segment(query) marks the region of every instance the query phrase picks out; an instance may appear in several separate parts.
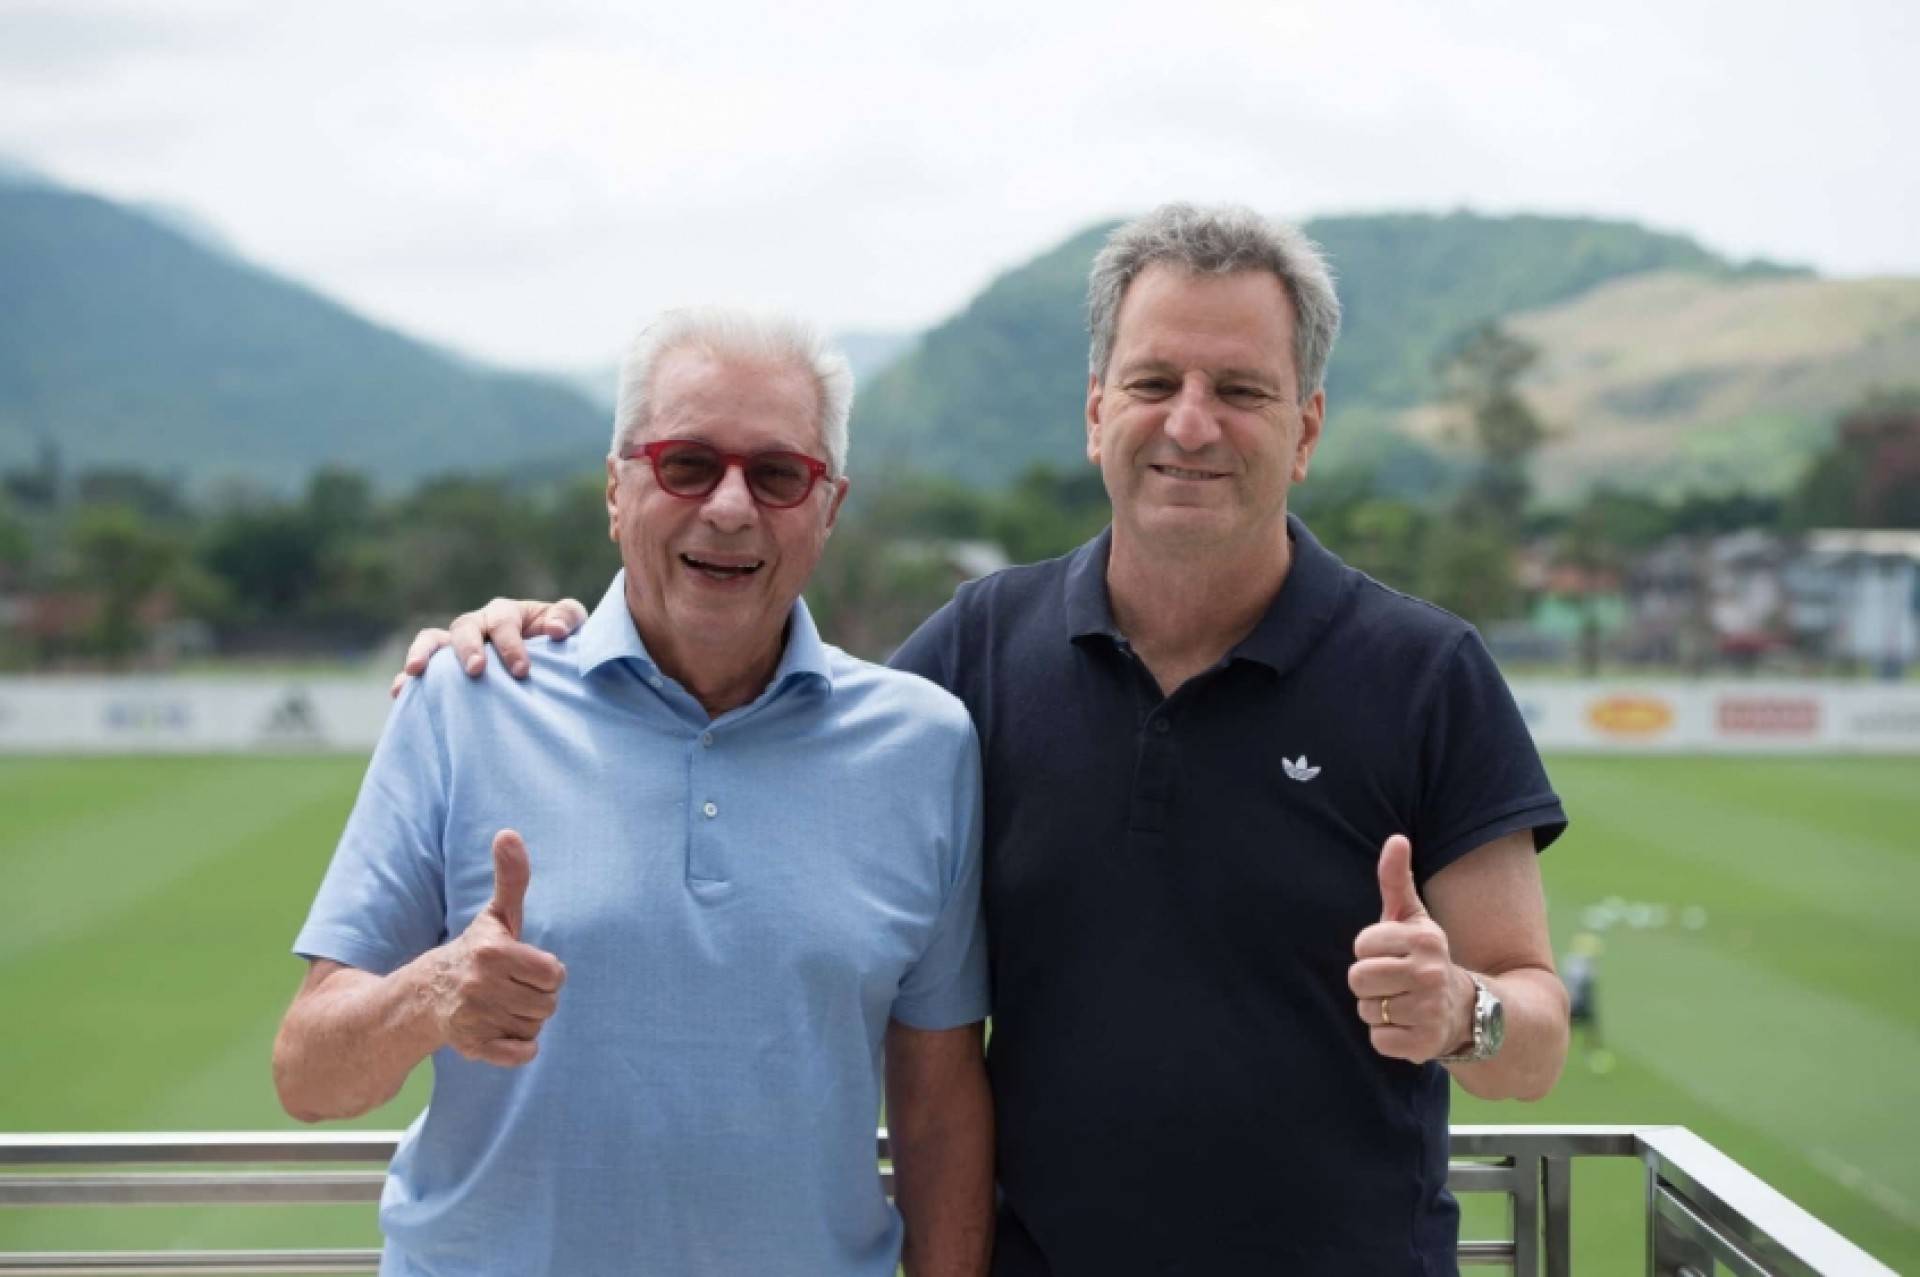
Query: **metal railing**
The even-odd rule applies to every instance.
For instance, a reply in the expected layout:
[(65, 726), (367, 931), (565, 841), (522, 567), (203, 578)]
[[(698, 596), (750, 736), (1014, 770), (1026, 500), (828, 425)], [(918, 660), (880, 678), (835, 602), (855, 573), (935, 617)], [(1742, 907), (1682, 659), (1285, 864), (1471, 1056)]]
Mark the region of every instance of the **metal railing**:
[[(1571, 1272), (1572, 1163), (1575, 1158), (1637, 1158), (1646, 1170), (1647, 1272), (1651, 1277), (1714, 1277), (1721, 1268), (1743, 1277), (1829, 1277), (1892, 1272), (1690, 1131), (1674, 1126), (1464, 1126), (1452, 1130), (1449, 1186), (1455, 1194), (1497, 1194), (1507, 1201), (1510, 1237), (1460, 1242), (1460, 1263), (1503, 1267), (1522, 1277), (1568, 1277)], [(0, 1134), (0, 1208), (71, 1206), (196, 1206), (311, 1205), (377, 1202), (398, 1132)], [(379, 1265), (376, 1250), (315, 1250), (232, 1250), (0, 1252), (0, 1274), (118, 1275), (369, 1273)], [(883, 1182), (892, 1191), (885, 1129), (877, 1143)], [(343, 1165), (366, 1169), (288, 1169)]]

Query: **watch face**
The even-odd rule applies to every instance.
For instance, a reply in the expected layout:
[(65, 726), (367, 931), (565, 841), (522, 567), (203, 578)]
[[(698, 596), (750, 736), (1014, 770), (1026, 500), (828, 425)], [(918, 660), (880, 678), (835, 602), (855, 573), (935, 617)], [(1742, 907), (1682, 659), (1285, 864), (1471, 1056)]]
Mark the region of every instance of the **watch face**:
[(1504, 1039), (1504, 1010), (1502, 1002), (1489, 992), (1482, 995), (1485, 1000), (1484, 1029), (1484, 1048), (1489, 1057), (1500, 1048)]

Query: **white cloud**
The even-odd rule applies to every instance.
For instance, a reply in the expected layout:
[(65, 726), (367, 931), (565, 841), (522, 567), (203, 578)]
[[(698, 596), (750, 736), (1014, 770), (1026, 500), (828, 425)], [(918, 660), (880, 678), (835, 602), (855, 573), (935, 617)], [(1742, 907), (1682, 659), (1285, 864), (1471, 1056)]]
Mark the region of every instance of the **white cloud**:
[(1686, 231), (1725, 251), (1811, 261), (1834, 271), (1920, 271), (1910, 212), (1920, 201), (1896, 96), (1920, 30), (1904, 4), (1617, 3), (1573, 16), (1539, 4), (1355, 0), (1338, 6), (1217, 1), (944, 7), (745, 3), (667, 6), (341, 1), (322, 9), (189, 0), (170, 3), (0, 3), (0, 148), (83, 187), (199, 209), (254, 257), (414, 332), (513, 363), (592, 364), (614, 350), (637, 319), (666, 303), (699, 299), (786, 304), (844, 328), (920, 325), (951, 311), (994, 274), (1086, 223), (1170, 198), (1233, 199), (1292, 214), (1409, 206), (1599, 212)]

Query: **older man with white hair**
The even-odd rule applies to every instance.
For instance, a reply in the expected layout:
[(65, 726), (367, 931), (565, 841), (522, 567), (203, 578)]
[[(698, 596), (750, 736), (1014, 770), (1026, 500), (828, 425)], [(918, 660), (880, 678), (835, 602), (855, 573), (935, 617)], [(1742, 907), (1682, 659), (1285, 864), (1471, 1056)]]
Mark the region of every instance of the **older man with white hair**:
[[(577, 636), (528, 643), (526, 679), (468, 680), (444, 657), (399, 699), (295, 951), (311, 962), (275, 1045), (275, 1079), (287, 1111), (306, 1121), (355, 1116), (389, 1100), (422, 1059), (434, 1060), (433, 1098), (397, 1151), (382, 1202), (383, 1274), (864, 1274), (981, 1272), (990, 1246), (992, 1123), (981, 1049), (987, 978), (979, 906), (981, 800), (977, 744), (964, 706), (924, 680), (860, 662), (821, 642), (800, 595), (844, 502), (850, 375), (844, 360), (798, 324), (725, 312), (674, 312), (645, 333), (626, 361), (606, 484), (609, 527), (625, 565)], [(899, 1209), (885, 1200), (873, 1152), (884, 1077)]]

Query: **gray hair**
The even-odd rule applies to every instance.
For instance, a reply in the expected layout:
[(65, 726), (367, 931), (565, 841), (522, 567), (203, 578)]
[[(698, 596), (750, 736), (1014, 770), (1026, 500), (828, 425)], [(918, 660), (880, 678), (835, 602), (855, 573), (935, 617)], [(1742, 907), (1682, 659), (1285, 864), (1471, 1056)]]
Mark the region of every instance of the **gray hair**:
[(611, 445), (612, 454), (619, 457), (648, 422), (653, 406), (653, 379), (665, 354), (691, 347), (720, 358), (793, 365), (809, 373), (816, 383), (820, 408), (819, 431), (833, 475), (844, 475), (849, 444), (848, 424), (854, 391), (854, 377), (846, 357), (809, 324), (788, 316), (703, 306), (665, 311), (634, 340), (621, 365)]
[(1118, 314), (1126, 289), (1143, 270), (1157, 263), (1169, 263), (1195, 274), (1224, 274), (1243, 271), (1268, 271), (1280, 279), (1294, 305), (1294, 359), (1302, 401), (1320, 389), (1342, 316), (1331, 272), (1319, 247), (1296, 226), (1273, 220), (1241, 206), (1203, 208), (1172, 202), (1117, 228), (1096, 257), (1088, 280), (1089, 368), (1095, 377), (1104, 379), (1115, 342)]

